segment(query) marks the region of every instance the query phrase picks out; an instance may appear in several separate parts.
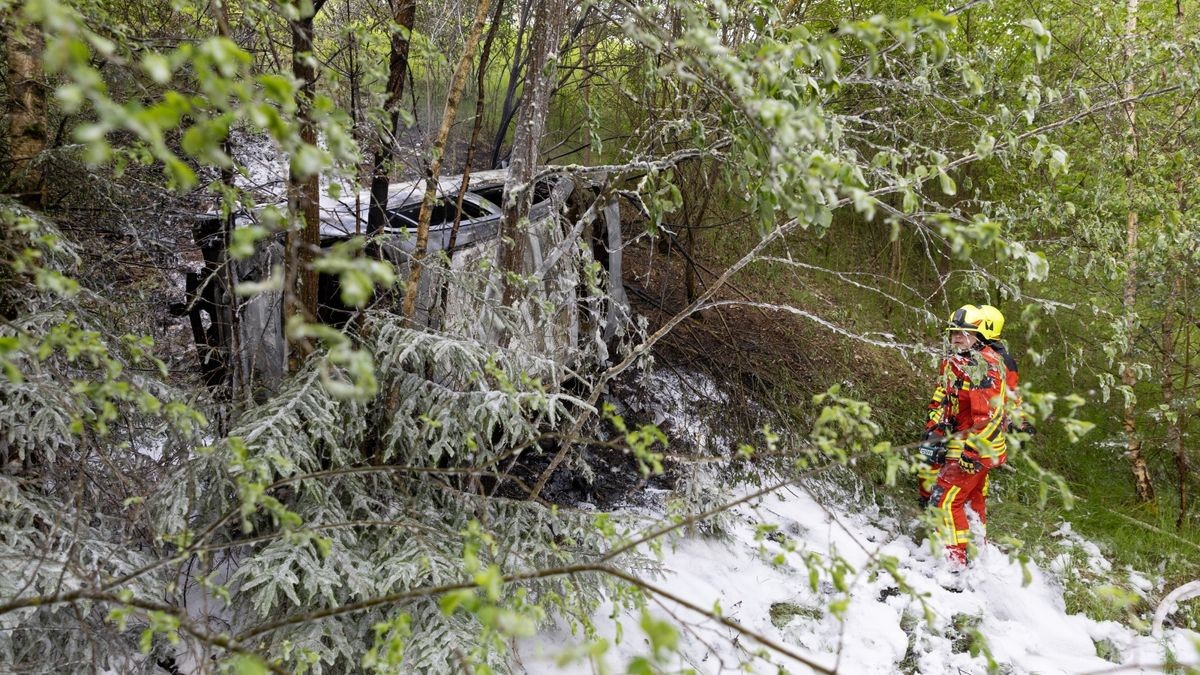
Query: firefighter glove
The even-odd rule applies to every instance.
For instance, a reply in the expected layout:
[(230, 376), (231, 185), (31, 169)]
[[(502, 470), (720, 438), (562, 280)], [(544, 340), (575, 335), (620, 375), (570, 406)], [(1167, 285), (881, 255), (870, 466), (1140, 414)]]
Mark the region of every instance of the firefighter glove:
[(945, 460), (946, 454), (946, 446), (944, 440), (937, 438), (932, 438), (924, 441), (918, 446), (918, 451), (923, 461), (930, 465), (942, 464)]

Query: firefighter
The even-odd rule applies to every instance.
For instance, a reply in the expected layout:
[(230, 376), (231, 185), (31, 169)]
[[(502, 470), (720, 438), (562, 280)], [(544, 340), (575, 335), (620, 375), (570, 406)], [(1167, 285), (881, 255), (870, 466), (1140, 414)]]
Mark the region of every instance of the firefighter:
[(1022, 409), (1020, 395), (1018, 391), (1019, 375), (1018, 363), (1008, 350), (1006, 344), (1000, 339), (1005, 322), (1005, 317), (998, 309), (990, 305), (983, 305), (979, 308), (984, 317), (980, 332), (988, 346), (1000, 355), (1005, 365), (1008, 389), (1009, 419), (1007, 431), (1014, 431), (1034, 435), (1036, 430)]
[(1005, 430), (1008, 387), (1003, 358), (985, 341), (982, 331), (985, 315), (977, 306), (967, 304), (953, 312), (945, 329), (950, 335), (951, 353), (941, 364), (938, 386), (931, 400), (927, 428), (930, 439), (922, 448), (941, 448), (931, 459), (936, 463), (921, 472), (921, 495), (926, 504), (937, 510), (948, 541), (947, 554), (951, 561), (961, 566), (966, 565), (969, 528), (965, 508), (968, 503), (979, 504), (978, 510), (983, 510), (985, 484), (988, 472), (1006, 461)]
[[(1005, 322), (1005, 317), (998, 309), (990, 305), (983, 305), (978, 308), (985, 319), (980, 326), (980, 333), (984, 342), (998, 354), (1004, 363), (1007, 388), (1007, 432), (1015, 431), (1031, 435), (1035, 434), (1035, 429), (1024, 414), (1018, 389), (1019, 379), (1019, 367), (1015, 358), (1010, 354), (1005, 343), (1000, 339)], [(985, 477), (981, 488), (972, 495), (969, 505), (979, 518), (985, 538), (987, 523), (986, 502), (991, 482), (990, 474)]]

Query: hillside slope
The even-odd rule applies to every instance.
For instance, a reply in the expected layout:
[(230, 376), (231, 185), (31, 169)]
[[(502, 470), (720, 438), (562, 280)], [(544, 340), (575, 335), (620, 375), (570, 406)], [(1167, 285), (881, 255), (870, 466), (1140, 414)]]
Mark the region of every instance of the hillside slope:
[[(786, 487), (735, 508), (726, 540), (686, 537), (663, 550), (663, 578), (651, 581), (667, 592), (703, 608), (720, 607), (723, 615), (746, 629), (743, 633), (661, 596), (649, 613), (680, 625), (680, 651), (661, 660), (662, 673), (691, 668), (702, 673), (730, 672), (744, 663), (753, 672), (924, 673), (987, 673), (991, 657), (993, 671), (1014, 673), (1159, 672), (1165, 664), (1200, 665), (1200, 633), (1169, 627), (1160, 639), (1113, 621), (1100, 622), (1066, 612), (1057, 572), (1014, 561), (992, 543), (987, 545), (965, 574), (959, 593), (942, 588), (946, 575), (927, 543), (914, 540), (897, 519), (874, 506), (859, 509), (849, 493), (839, 496), (843, 506), (828, 508), (831, 484), (820, 482), (805, 486)], [(598, 616), (601, 633), (616, 644), (603, 659), (575, 661), (566, 672), (625, 672), (631, 659), (650, 650), (637, 616), (625, 614), (615, 620)], [(559, 673), (554, 660), (575, 639), (552, 631), (520, 644), (518, 673)], [(1063, 541), (1089, 553), (1086, 564), (1112, 570), (1107, 560), (1064, 525), (1058, 530)], [(890, 556), (901, 580), (887, 573), (864, 574), (872, 560)], [(839, 559), (846, 562), (844, 593), (828, 570), (809, 572)], [(756, 642), (753, 633), (783, 646), (803, 662)], [(828, 609), (844, 602), (840, 619)], [(1141, 578), (1147, 592), (1155, 584)]]

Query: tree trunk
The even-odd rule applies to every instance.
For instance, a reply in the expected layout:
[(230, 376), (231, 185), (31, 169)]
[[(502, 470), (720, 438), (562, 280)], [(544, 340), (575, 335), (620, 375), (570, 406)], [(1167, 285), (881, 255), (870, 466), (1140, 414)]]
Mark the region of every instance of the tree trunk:
[(9, 95), (6, 116), (8, 124), (9, 153), (7, 169), (1, 172), (9, 175), (5, 189), (26, 205), (39, 209), (43, 207), (45, 198), (44, 176), (39, 160), (47, 144), (47, 115), (46, 88), (42, 80), (41, 58), (44, 42), (38, 25), (17, 26), (10, 20), (6, 22), (5, 38), (9, 75)]
[[(696, 173), (702, 183), (698, 184), (699, 190), (703, 195), (700, 205), (694, 212), (689, 210), (685, 225), (687, 229), (686, 236), (686, 247), (685, 288), (687, 303), (691, 304), (699, 294), (697, 286), (697, 263), (695, 257), (695, 229), (702, 227), (708, 212), (712, 197), (715, 191), (709, 187), (715, 185), (721, 168), (720, 162), (715, 160), (711, 163), (706, 172), (703, 160), (698, 160), (696, 164)], [(699, 321), (703, 321), (705, 316), (701, 313), (697, 313), (694, 318)]]
[[(7, 17), (0, 13), (0, 24), (6, 33), (4, 39), (8, 68), (9, 95), (5, 112), (7, 127), (9, 156), (0, 159), (0, 189), (13, 194), (19, 201), (34, 209), (42, 209), (45, 201), (44, 178), (39, 159), (47, 144), (47, 123), (46, 90), (42, 80), (43, 37), (38, 25), (18, 26), (12, 19), (17, 12), (13, 9)], [(14, 234), (8, 218), (0, 226), (0, 246), (6, 251)], [(17, 309), (2, 299), (8, 294), (0, 292), (0, 319), (16, 318)], [(0, 269), (0, 291), (14, 281), (14, 272), (6, 265)]]
[(557, 46), (567, 8), (566, 0), (546, 0), (536, 5), (533, 32), (530, 39), (528, 63), (522, 103), (515, 131), (508, 176), (504, 190), (501, 247), (501, 268), (505, 273), (503, 303), (508, 306), (514, 302), (517, 288), (511, 279), (524, 273), (528, 218), (534, 190), (533, 180), (539, 159), (538, 147), (545, 130), (550, 94), (555, 82), (555, 65), (551, 57)]
[[(1164, 404), (1176, 414), (1169, 422), (1167, 438), (1168, 449), (1174, 456), (1177, 474), (1179, 507), (1176, 523), (1177, 529), (1182, 528), (1185, 521), (1188, 505), (1188, 487), (1190, 480), (1190, 467), (1183, 439), (1183, 431), (1187, 415), (1182, 406), (1174, 406), (1174, 372), (1167, 372), (1164, 381)], [(1186, 286), (1186, 260), (1177, 249), (1172, 257), (1185, 264), (1171, 268), (1172, 284), (1170, 296), (1164, 317), (1164, 353), (1169, 363), (1174, 360), (1179, 335), (1173, 328), (1174, 313), (1177, 307), (1185, 321), (1191, 315), (1185, 300)], [(1184, 172), (1184, 168), (1180, 167), (1175, 181), (1176, 199), (1182, 222), (1187, 222), (1186, 215), (1188, 208)], [(1181, 390), (1186, 393), (1190, 378), (1190, 339), (1185, 339), (1182, 357)], [(1184, 38), (1184, 14), (1182, 0), (1175, 0), (1175, 37), (1177, 41)], [(1178, 101), (1174, 110), (1176, 119), (1182, 119), (1187, 110), (1184, 101)], [(1183, 323), (1183, 331), (1188, 331), (1189, 323)]]
[(501, 118), (493, 142), (493, 149), (490, 167), (494, 169), (500, 166), (500, 155), (507, 132), (520, 100), (516, 94), (520, 83), (525, 54), (522, 48), (531, 10), (534, 0), (523, 0), (516, 35), (516, 42), (513, 51), (513, 59), (509, 74), (506, 92), (501, 111)]
[[(475, 151), (479, 141), (480, 132), (484, 129), (484, 104), (487, 92), (487, 66), (492, 54), (492, 43), (496, 41), (496, 37), (504, 11), (504, 0), (500, 0), (492, 14), (492, 24), (487, 26), (487, 36), (484, 40), (484, 47), (479, 54), (479, 68), (475, 81), (475, 120), (470, 129), (470, 140), (467, 144), (467, 158), (462, 161), (462, 182), (458, 188), (458, 197), (455, 202), (454, 217), (454, 225), (450, 225), (450, 239), (446, 245), (446, 268), (454, 258), (454, 250), (458, 242), (458, 230), (462, 225), (462, 205), (467, 197), (467, 191), (470, 186), (470, 171), (475, 160)], [(440, 325), (445, 315), (446, 305), (450, 297), (450, 276), (446, 275), (440, 284), (440, 290), (434, 303), (434, 310), (438, 311), (438, 317), (433, 319), (432, 325)]]
[[(1190, 355), (1188, 351), (1190, 339), (1185, 338), (1181, 373), (1176, 373), (1175, 368), (1168, 366), (1163, 374), (1163, 403), (1174, 416), (1168, 420), (1167, 433), (1167, 449), (1174, 457), (1177, 476), (1179, 507), (1176, 527), (1182, 527), (1188, 507), (1188, 487), (1190, 483), (1190, 463), (1184, 443), (1184, 427), (1188, 418), (1187, 411), (1175, 401), (1175, 376), (1180, 376), (1180, 390), (1186, 392), (1190, 378)], [(1174, 328), (1174, 314), (1177, 308), (1182, 309), (1185, 317), (1187, 313), (1180, 303), (1184, 293), (1184, 274), (1178, 274), (1173, 281), (1167, 314), (1164, 318), (1164, 356), (1172, 366), (1179, 337)]]
[[(501, 113), (501, 117), (495, 136), (491, 167), (496, 169), (502, 162), (500, 157), (503, 146), (503, 141), (514, 118), (528, 96), (525, 90), (519, 95), (515, 94), (522, 81), (528, 81), (530, 72), (535, 72), (526, 67), (522, 78), (522, 69), (528, 62), (533, 52), (531, 47), (523, 61), (520, 57), (522, 55), (521, 44), (533, 0), (526, 0), (523, 5), (517, 36), (517, 41), (505, 99)], [(558, 47), (556, 61), (568, 53), (574, 41), (583, 31), (592, 8), (589, 3), (583, 3), (583, 10), (573, 28)], [(554, 30), (557, 36), (561, 37), (565, 22), (565, 11), (553, 10), (547, 14), (556, 17)], [(551, 92), (570, 78), (568, 74), (563, 81), (549, 87)], [(539, 1), (537, 10), (540, 14), (543, 10)], [(552, 74), (549, 79), (554, 80)]]
[[(479, 137), (481, 133), (486, 95), (486, 77), (492, 46), (498, 31), (506, 0), (500, 0), (496, 5), (488, 32), (481, 50), (476, 83), (476, 107), (470, 139), (468, 143), (461, 183), (455, 206), (455, 218), (452, 225), (446, 249), (448, 260), (452, 262), (461, 224), (465, 196), (469, 188), (473, 163), (475, 159)], [(449, 292), (448, 278), (442, 281), (435, 308), (444, 316)]]
[(1154, 489), (1140, 439), (1137, 435), (1133, 391), (1137, 381), (1134, 365), (1136, 354), (1134, 346), (1134, 334), (1136, 330), (1137, 268), (1139, 225), (1138, 213), (1135, 207), (1135, 167), (1138, 157), (1138, 145), (1135, 103), (1131, 100), (1136, 93), (1132, 72), (1137, 26), (1138, 0), (1127, 0), (1126, 6), (1127, 12), (1124, 49), (1127, 73), (1124, 85), (1124, 95), (1127, 101), (1124, 105), (1127, 121), (1127, 143), (1125, 152), (1127, 195), (1129, 202), (1126, 224), (1126, 249), (1125, 253), (1126, 273), (1123, 290), (1123, 308), (1125, 316), (1125, 332), (1126, 346), (1122, 371), (1122, 383), (1127, 389), (1123, 414), (1123, 424), (1127, 445), (1126, 455), (1130, 463), (1136, 493), (1139, 500), (1146, 502), (1154, 500)]
[[(317, 312), (317, 275), (311, 264), (319, 247), (319, 175), (300, 172), (293, 161), (289, 174), (288, 204), (290, 225), (287, 233), (283, 317), (285, 327), (290, 318), (295, 316), (307, 321), (315, 320)], [(317, 141), (315, 124), (312, 115), (317, 66), (313, 52), (313, 34), (314, 18), (325, 0), (315, 0), (311, 5), (312, 13), (303, 14), (308, 2), (297, 0), (294, 5), (301, 13), (299, 18), (289, 22), (292, 40), (292, 72), (300, 84), (295, 96), (297, 121), (303, 145), (315, 146)], [(291, 343), (288, 360), (289, 370), (295, 370), (314, 348), (306, 339)]]
[[(224, 205), (225, 213), (221, 219), (221, 239), (219, 267), (220, 275), (213, 279), (225, 304), (215, 309), (223, 315), (222, 320), (215, 322), (226, 334), (221, 336), (221, 344), (227, 345), (229, 351), (226, 358), (228, 391), (236, 401), (248, 401), (251, 396), (250, 374), (241, 334), (238, 300), (235, 291), (237, 281), (235, 267), (229, 256), (236, 215), (236, 188), (234, 166), (221, 167), (220, 174), (226, 201)], [(228, 40), (233, 39), (226, 3), (222, 0), (213, 0), (210, 5), (217, 28), (217, 35)], [(222, 151), (232, 160), (234, 150), (227, 135), (222, 141)]]
[(431, 151), (431, 160), (426, 173), (426, 187), (418, 218), (416, 247), (410, 262), (411, 269), (403, 304), (403, 315), (410, 320), (414, 317), (424, 261), (427, 251), (430, 220), (445, 148), (463, 91), (467, 73), (471, 64), (482, 33), (482, 28), (492, 0), (480, 0), (463, 53), (454, 71), (440, 127)]
[(1176, 375), (1175, 354), (1178, 341), (1176, 332), (1175, 313), (1181, 299), (1183, 290), (1183, 274), (1175, 273), (1165, 304), (1161, 325), (1161, 337), (1162, 361), (1159, 376), (1161, 384), (1162, 402), (1167, 412), (1167, 447), (1174, 452), (1179, 473), (1181, 504), (1183, 500), (1183, 487), (1186, 482), (1187, 467), (1186, 460), (1181, 457), (1182, 444), (1181, 411), (1177, 410), (1175, 395), (1175, 381)]
[(411, 32), (415, 24), (416, 0), (391, 0), (394, 23), (389, 60), (389, 71), (385, 109), (389, 116), (390, 127), (377, 146), (374, 155), (367, 232), (372, 236), (381, 232), (386, 224), (386, 206), (391, 164), (397, 139), (400, 133), (400, 113), (405, 82), (408, 76), (408, 64)]
[[(1169, 432), (1168, 445), (1175, 458), (1178, 480), (1179, 510), (1176, 522), (1177, 529), (1182, 528), (1186, 521), (1190, 504), (1189, 489), (1192, 483), (1191, 460), (1189, 450), (1185, 445), (1183, 431), (1190, 417), (1187, 409), (1181, 409)], [(1187, 392), (1190, 387), (1192, 356), (1191, 342), (1192, 328), (1196, 324), (1195, 317), (1190, 308), (1188, 279), (1184, 276), (1181, 303), (1184, 338), (1182, 368), (1180, 386), (1182, 391)]]
[(486, 95), (486, 75), (492, 47), (497, 33), (506, 0), (500, 0), (496, 6), (487, 36), (482, 47), (477, 75), (476, 91), (477, 101), (471, 136), (467, 148), (461, 186), (456, 203), (455, 216), (448, 243), (448, 254), (452, 256), (456, 243), (462, 217), (462, 209), (470, 178), (484, 115), (484, 106)]

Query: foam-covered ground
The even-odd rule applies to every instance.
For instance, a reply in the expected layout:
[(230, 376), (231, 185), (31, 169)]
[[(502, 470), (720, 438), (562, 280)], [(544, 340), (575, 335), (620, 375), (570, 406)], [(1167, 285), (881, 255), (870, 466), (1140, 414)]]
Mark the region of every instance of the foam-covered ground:
[[(1171, 657), (1185, 664), (1200, 664), (1200, 633), (1169, 628), (1160, 640), (1114, 622), (1099, 622), (1067, 613), (1056, 575), (1029, 564), (1025, 569), (994, 546), (986, 546), (959, 579), (949, 579), (939, 556), (901, 532), (901, 528), (872, 507), (851, 513), (829, 511), (801, 488), (789, 487), (736, 508), (728, 540), (685, 538), (663, 550), (664, 577), (648, 581), (705, 609), (719, 605), (724, 616), (782, 646), (801, 661), (762, 646), (754, 638), (666, 599), (652, 604), (651, 613), (681, 626), (680, 649), (664, 666), (666, 673), (690, 668), (702, 673), (735, 672), (744, 662), (752, 673), (837, 671), (843, 673), (987, 673), (989, 664), (984, 653), (970, 654), (978, 632), (1001, 672), (1026, 673), (1156, 672)], [(626, 672), (631, 659), (648, 653), (648, 644), (636, 614), (610, 618), (610, 608), (602, 609), (595, 621), (612, 644), (602, 665), (595, 660), (577, 660), (565, 666), (555, 662), (566, 646), (580, 642), (563, 631), (549, 630), (518, 644), (516, 670), (531, 673)], [(813, 590), (805, 555), (825, 566), (837, 557), (848, 563), (843, 593), (828, 570), (821, 572)], [(862, 573), (877, 556), (889, 556), (914, 593), (903, 593), (893, 575)], [(1107, 565), (1097, 548), (1089, 553), (1088, 565)], [(827, 610), (838, 601), (846, 602), (840, 620)], [(775, 526), (778, 533), (764, 539), (762, 525)], [(945, 589), (958, 583), (960, 593)], [(1078, 538), (1065, 527), (1062, 535)], [(1098, 656), (1097, 642), (1108, 659)], [(934, 622), (926, 623), (926, 608)]]

